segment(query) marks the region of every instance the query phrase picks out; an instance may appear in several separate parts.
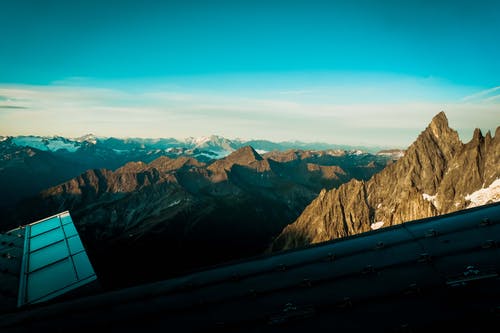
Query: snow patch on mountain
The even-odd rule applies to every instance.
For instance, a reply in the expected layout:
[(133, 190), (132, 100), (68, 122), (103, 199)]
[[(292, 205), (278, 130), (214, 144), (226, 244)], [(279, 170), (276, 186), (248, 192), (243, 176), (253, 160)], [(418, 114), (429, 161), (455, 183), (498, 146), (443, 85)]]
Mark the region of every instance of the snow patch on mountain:
[(49, 140), (46, 145), (49, 151), (57, 151), (63, 149), (65, 149), (70, 152), (75, 152), (79, 147), (76, 143), (72, 142), (66, 142), (62, 140), (57, 139), (53, 140)]
[(128, 152), (130, 150), (116, 149), (113, 148), (112, 150), (116, 153), (119, 154), (124, 154)]
[(29, 136), (20, 136), (12, 139), (12, 142), (16, 145), (22, 147), (29, 147), (44, 151), (52, 151), (54, 152), (62, 149), (66, 149), (70, 152), (75, 152), (79, 147), (77, 143), (61, 138), (57, 137), (53, 138), (48, 138)]
[(430, 195), (426, 193), (423, 193), (422, 195), (423, 199), (430, 202), (435, 206), (436, 206), (436, 199), (437, 195)]
[(39, 137), (20, 136), (12, 139), (12, 143), (18, 146), (23, 147), (29, 147), (45, 151), (49, 150), (47, 146), (43, 143), (43, 139)]
[(467, 208), (470, 208), (479, 206), (484, 205), (488, 203), (496, 202), (500, 201), (500, 178), (498, 178), (486, 188), (483, 188), (470, 194), (465, 197), (466, 200), (470, 202)]
[(391, 149), (387, 150), (383, 150), (379, 152), (377, 152), (377, 155), (381, 156), (392, 157), (393, 159), (397, 159), (401, 158), (405, 155), (405, 151), (404, 150), (396, 149)]
[(97, 137), (93, 134), (86, 134), (86, 135), (73, 139), (78, 142), (88, 142), (94, 144), (98, 143), (97, 142)]
[(211, 139), (211, 137), (209, 136), (203, 136), (201, 137), (190, 137), (183, 139), (184, 143), (195, 146), (195, 147), (198, 146), (202, 145), (205, 143), (209, 142)]
[(169, 208), (179, 204), (180, 202), (181, 204), (181, 200), (176, 200), (174, 201), (167, 206), (167, 208)]
[(377, 221), (379, 222), (372, 223), (370, 226), (371, 229), (374, 230), (380, 229), (384, 224), (384, 222), (382, 221)]

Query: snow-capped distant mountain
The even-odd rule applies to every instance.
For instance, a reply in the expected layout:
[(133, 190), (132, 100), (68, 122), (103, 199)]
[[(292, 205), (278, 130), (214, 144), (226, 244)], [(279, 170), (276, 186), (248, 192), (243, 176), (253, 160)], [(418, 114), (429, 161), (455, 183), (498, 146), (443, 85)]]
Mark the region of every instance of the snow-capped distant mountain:
[(398, 159), (404, 156), (405, 152), (405, 150), (399, 149), (391, 149), (387, 150), (384, 150), (377, 152), (377, 155), (382, 156), (392, 157), (394, 159)]
[(74, 152), (79, 149), (81, 145), (77, 142), (72, 140), (61, 137), (49, 137), (27, 136), (18, 136), (13, 138), (12, 139), (12, 143), (20, 147), (29, 147), (44, 151), (50, 151), (54, 152), (60, 150), (65, 150), (69, 152)]
[(187, 144), (195, 145), (196, 146), (201, 145), (209, 141), (210, 141), (210, 136), (204, 136), (200, 137), (189, 137), (184, 140)]
[(210, 136), (200, 137), (197, 138), (191, 137), (185, 139), (184, 142), (188, 145), (192, 146), (192, 148), (207, 149), (215, 151), (224, 151), (228, 153), (234, 151), (240, 147), (240, 143), (239, 141), (227, 139), (223, 137), (215, 135)]
[(96, 144), (98, 139), (95, 135), (90, 133), (80, 137), (74, 139), (75, 141), (80, 142), (87, 142), (92, 144)]
[(104, 153), (110, 151), (121, 155), (129, 153), (160, 154), (187, 155), (204, 159), (216, 159), (224, 157), (238, 149), (249, 145), (260, 152), (281, 151), (292, 149), (315, 150), (341, 150), (351, 154), (361, 154), (367, 152), (375, 152), (378, 148), (357, 147), (337, 145), (322, 143), (288, 142), (274, 142), (266, 140), (253, 140), (229, 139), (216, 135), (197, 137), (189, 137), (183, 140), (168, 138), (151, 139), (147, 138), (127, 138), (99, 137), (93, 134), (88, 134), (73, 139), (56, 136), (52, 137), (30, 136), (20, 136), (14, 137), (0, 136), (0, 142), (10, 142), (19, 147), (28, 147), (44, 151), (72, 153), (83, 150), (96, 149)]

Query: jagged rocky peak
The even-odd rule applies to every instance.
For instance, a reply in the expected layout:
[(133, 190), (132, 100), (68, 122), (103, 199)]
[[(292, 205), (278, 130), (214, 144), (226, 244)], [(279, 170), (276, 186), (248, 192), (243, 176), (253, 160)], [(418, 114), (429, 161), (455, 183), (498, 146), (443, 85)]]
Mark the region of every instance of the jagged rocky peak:
[(432, 130), (433, 134), (438, 138), (439, 138), (439, 134), (444, 130), (450, 129), (449, 128), (448, 120), (444, 111), (440, 111), (436, 116), (434, 116), (431, 122), (428, 127)]
[(241, 148), (232, 153), (226, 157), (226, 160), (230, 160), (234, 162), (238, 162), (238, 164), (248, 164), (252, 162), (257, 161), (263, 160), (262, 156), (255, 151), (252, 146), (245, 146)]
[(484, 138), (483, 134), (482, 133), (481, 129), (477, 128), (474, 131), (473, 136), (471, 141), (476, 142), (482, 141)]
[(449, 165), (450, 161), (463, 146), (460, 140), (457, 132), (449, 127), (447, 118), (444, 112), (441, 112), (435, 116), (427, 127), (407, 150), (404, 157), (390, 167), (392, 171), (382, 172), (376, 176), (376, 186), (383, 187), (393, 187), (395, 182), (407, 184), (404, 186), (413, 186), (426, 193), (435, 194), (439, 185)]
[(440, 112), (407, 150), (404, 156), (374, 176), (364, 184), (353, 180), (336, 189), (320, 194), (303, 212), (297, 220), (286, 228), (273, 244), (272, 249), (284, 249), (337, 238), (417, 219), (443, 214), (470, 207), (479, 202), (490, 202), (495, 201), (496, 181), (500, 182), (500, 138), (498, 128), (494, 138), (487, 134), (485, 139), (479, 129), (475, 130), (472, 140), (464, 145), (460, 140), (456, 131), (450, 128), (445, 113)]
[(485, 141), (489, 144), (492, 140), (493, 139), (491, 133), (491, 132), (492, 131), (488, 130), (485, 136)]
[(462, 145), (457, 132), (449, 127), (448, 120), (445, 113), (441, 110), (432, 120), (425, 130), (420, 135), (412, 146), (416, 146), (420, 148), (432, 148), (428, 145), (436, 146), (445, 158), (449, 159)]
[(261, 156), (250, 146), (245, 146), (233, 152), (226, 157), (218, 160), (214, 162), (209, 166), (208, 170), (215, 171), (228, 170), (235, 164), (244, 166), (248, 166), (255, 163), (263, 160), (262, 156)]

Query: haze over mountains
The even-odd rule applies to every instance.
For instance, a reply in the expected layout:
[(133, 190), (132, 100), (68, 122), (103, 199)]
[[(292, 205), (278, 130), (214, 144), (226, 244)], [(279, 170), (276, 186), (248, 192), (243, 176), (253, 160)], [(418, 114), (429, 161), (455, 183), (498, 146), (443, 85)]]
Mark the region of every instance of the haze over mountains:
[(500, 126), (493, 137), (489, 131), (484, 137), (479, 129), (475, 130), (472, 140), (465, 144), (460, 141), (457, 132), (450, 128), (445, 114), (442, 112), (435, 116), (430, 124), (407, 150), (404, 156), (367, 181), (352, 180), (336, 189), (322, 191), (294, 223), (286, 227), (279, 237), (273, 243), (272, 250), (293, 248), (352, 235), (417, 219), (443, 214), (500, 200)]

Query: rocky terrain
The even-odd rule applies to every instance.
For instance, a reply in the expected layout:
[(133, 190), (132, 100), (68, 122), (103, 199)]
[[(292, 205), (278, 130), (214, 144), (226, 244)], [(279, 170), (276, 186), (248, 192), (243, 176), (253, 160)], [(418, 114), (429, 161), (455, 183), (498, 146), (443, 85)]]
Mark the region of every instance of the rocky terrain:
[(4, 230), (66, 210), (70, 211), (102, 282), (118, 287), (123, 285), (162, 278), (204, 266), (262, 253), (287, 224), (292, 223), (323, 188), (332, 189), (354, 178), (365, 180), (384, 168), (389, 159), (385, 156), (331, 150), (325, 151), (291, 150), (260, 155), (251, 146), (245, 146), (220, 159), (207, 163), (185, 156), (174, 158), (163, 156), (148, 163), (130, 162), (114, 171), (105, 169), (91, 169), (74, 178), (43, 191), (40, 195), (24, 201), (13, 209), (2, 211), (2, 226)]
[[(126, 138), (128, 139), (99, 137), (91, 134), (77, 138), (71, 139), (58, 136), (49, 137), (31, 136), (0, 136), (0, 189), (0, 208), (4, 209), (27, 197), (35, 195), (42, 190), (68, 180), (90, 169), (105, 169), (114, 170), (131, 161), (148, 163), (163, 155), (171, 158), (182, 157), (191, 157), (208, 164), (226, 156), (242, 147), (250, 145), (260, 153), (275, 151), (282, 152), (288, 150), (301, 149), (305, 151), (314, 150), (330, 150), (335, 149), (343, 153), (355, 154), (359, 148), (319, 143), (289, 142), (273, 142), (265, 140), (254, 140), (248, 141), (237, 139), (232, 140), (215, 135), (195, 138), (191, 137), (181, 140), (170, 138), (153, 139), (141, 138)], [(389, 159), (394, 157), (388, 156), (371, 157), (374, 160)], [(376, 148), (372, 147), (367, 149), (374, 153)]]
[(309, 205), (294, 223), (286, 227), (270, 248), (274, 251), (293, 248), (356, 234), (413, 220), (447, 213), (500, 200), (500, 126), (493, 137), (489, 131), (484, 137), (479, 129), (475, 130), (472, 140), (463, 145), (456, 131), (450, 128), (445, 114), (442, 112), (435, 116), (429, 125), (406, 151), (401, 158), (367, 181), (354, 179), (333, 190), (322, 190), (318, 197)]

